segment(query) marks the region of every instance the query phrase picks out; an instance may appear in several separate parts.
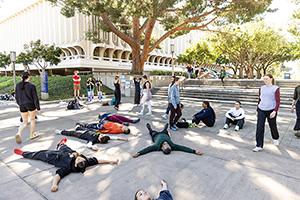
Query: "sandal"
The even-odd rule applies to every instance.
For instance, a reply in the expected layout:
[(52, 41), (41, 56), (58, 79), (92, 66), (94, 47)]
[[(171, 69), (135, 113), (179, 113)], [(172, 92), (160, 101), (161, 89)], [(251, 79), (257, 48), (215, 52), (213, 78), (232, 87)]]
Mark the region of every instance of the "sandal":
[(35, 133), (34, 132), (33, 136), (30, 136), (30, 140), (34, 140), (35, 139), (38, 137), (39, 137), (39, 135)]
[(17, 144), (21, 144), (22, 142), (21, 136), (18, 134), (17, 135), (16, 133), (15, 138)]

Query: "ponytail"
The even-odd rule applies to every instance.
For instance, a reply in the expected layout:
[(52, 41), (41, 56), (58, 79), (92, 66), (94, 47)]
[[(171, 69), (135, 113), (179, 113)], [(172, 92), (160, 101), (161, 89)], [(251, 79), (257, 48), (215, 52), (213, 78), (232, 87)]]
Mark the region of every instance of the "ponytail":
[(25, 80), (27, 80), (29, 78), (30, 74), (26, 71), (24, 72), (23, 72), (21, 77), (22, 79), (22, 85), (21, 90), (24, 90), (25, 88)]
[(275, 80), (273, 76), (274, 75), (268, 74), (264, 75), (267, 76), (272, 79), (272, 85), (275, 85)]
[(175, 83), (176, 82), (179, 80), (179, 77), (175, 77), (172, 82), (171, 85), (172, 87)]

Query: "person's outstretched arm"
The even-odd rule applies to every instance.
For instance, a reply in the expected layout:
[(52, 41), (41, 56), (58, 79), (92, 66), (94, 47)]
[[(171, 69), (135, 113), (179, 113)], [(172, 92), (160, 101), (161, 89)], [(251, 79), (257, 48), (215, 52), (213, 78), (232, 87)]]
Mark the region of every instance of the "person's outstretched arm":
[(108, 164), (117, 165), (119, 163), (119, 159), (113, 160), (102, 160), (98, 159), (98, 164)]
[(154, 151), (158, 151), (159, 149), (160, 148), (156, 145), (154, 144), (145, 148), (133, 155), (134, 158), (138, 157), (138, 156), (146, 154)]
[(159, 198), (157, 199), (167, 199), (171, 200), (173, 199), (171, 194), (168, 190), (168, 187), (166, 181), (162, 180), (161, 179), (161, 184), (162, 188), (159, 194)]
[(110, 139), (113, 140), (127, 141), (129, 141), (127, 140), (129, 139), (120, 137), (114, 136), (110, 136)]
[(170, 145), (172, 149), (172, 150), (176, 151), (180, 151), (188, 153), (194, 153), (192, 154), (202, 155), (203, 153), (199, 150), (195, 150), (185, 146), (172, 143), (171, 145), (170, 143)]

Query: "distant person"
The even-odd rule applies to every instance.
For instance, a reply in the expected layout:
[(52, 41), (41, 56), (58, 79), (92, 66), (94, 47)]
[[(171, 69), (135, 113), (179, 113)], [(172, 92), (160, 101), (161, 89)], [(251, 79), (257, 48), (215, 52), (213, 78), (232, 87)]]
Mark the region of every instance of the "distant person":
[(167, 155), (171, 153), (171, 151), (180, 151), (188, 153), (190, 153), (198, 155), (202, 155), (203, 153), (199, 150), (195, 150), (185, 146), (180, 145), (173, 143), (167, 129), (168, 129), (168, 124), (166, 124), (163, 130), (159, 132), (152, 129), (149, 123), (147, 123), (146, 126), (148, 128), (149, 132), (150, 135), (154, 144), (147, 147), (134, 154), (133, 157), (135, 158), (139, 156), (144, 155), (151, 152), (157, 151), (161, 151), (165, 154)]
[(22, 138), (21, 135), (25, 128), (27, 127), (29, 119), (30, 119), (30, 140), (34, 139), (39, 136), (38, 135), (35, 131), (35, 127), (36, 121), (35, 122), (36, 114), (37, 110), (40, 110), (40, 105), (35, 85), (34, 85), (28, 81), (30, 81), (30, 74), (27, 72), (23, 72), (21, 78), (22, 76), (22, 81), (17, 84), (15, 89), (16, 101), (19, 106), (19, 107), (21, 114), (22, 122), (15, 137), (16, 143), (20, 144), (22, 142)]
[(256, 146), (253, 150), (254, 152), (258, 152), (263, 150), (264, 141), (265, 123), (266, 119), (267, 119), (271, 130), (271, 134), (273, 139), (273, 144), (277, 146), (279, 145), (279, 135), (276, 122), (277, 114), (280, 104), (280, 88), (276, 85), (274, 85), (274, 79), (272, 75), (268, 74), (263, 77), (264, 84), (259, 90), (259, 102), (257, 108), (257, 116), (256, 139)]
[(213, 109), (208, 101), (203, 101), (202, 105), (203, 109), (199, 112), (194, 115), (191, 123), (198, 124), (202, 121), (207, 127), (213, 127), (215, 123), (216, 117), (215, 113)]
[[(159, 195), (158, 199), (155, 200), (173, 200), (172, 196), (168, 189), (167, 183), (163, 180), (162, 179), (161, 184), (162, 188), (159, 194)], [(135, 196), (135, 200), (153, 200), (155, 199), (151, 198), (150, 194), (142, 189), (140, 189), (136, 192)]]
[(221, 80), (223, 86), (224, 84), (224, 79), (226, 76), (226, 72), (225, 67), (222, 67), (221, 71), (220, 69), (220, 76), (219, 76)]
[(228, 111), (227, 111), (225, 115), (226, 117), (226, 121), (224, 127), (224, 129), (228, 129), (230, 127), (230, 123), (231, 124), (235, 125), (235, 131), (238, 131), (243, 128), (244, 122), (245, 124), (245, 113), (243, 108), (241, 108), (241, 102), (236, 100), (234, 108), (232, 108)]
[(80, 85), (81, 77), (78, 75), (79, 71), (75, 70), (74, 73), (73, 77), (74, 91), (74, 97), (76, 98), (80, 98)]
[(114, 83), (115, 89), (114, 94), (115, 98), (114, 107), (116, 110), (119, 110), (119, 105), (121, 101), (121, 83), (120, 79), (118, 75), (117, 76), (116, 74)]
[(180, 100), (179, 85), (180, 80), (179, 77), (175, 77), (170, 87), (169, 96), (169, 105), (171, 109), (171, 113), (169, 117), (169, 121), (170, 127), (171, 130), (176, 131), (177, 129), (176, 124), (182, 115), (180, 104)]
[(193, 67), (190, 65), (188, 65), (187, 68), (188, 79), (191, 79), (193, 72)]
[(98, 100), (101, 101), (102, 101), (103, 97), (102, 91), (101, 88), (103, 84), (101, 80), (99, 79), (101, 78), (97, 78), (95, 84), (97, 92)]
[(86, 83), (87, 91), (87, 101), (89, 102), (93, 100), (94, 92), (93, 93), (94, 89), (94, 83), (92, 77), (88, 78), (88, 79)]
[(145, 104), (149, 105), (148, 106), (148, 113), (145, 115), (152, 115), (152, 104), (151, 106), (152, 95), (151, 91), (152, 87), (147, 75), (143, 75), (143, 83), (144, 81), (142, 88), (143, 88), (143, 92), (142, 96), (141, 101), (142, 110), (140, 111), (139, 115), (144, 115)]
[(299, 138), (300, 138), (300, 85), (298, 85), (295, 89), (293, 98), (292, 107), (292, 111), (293, 113), (296, 108), (296, 115), (297, 117), (296, 122), (294, 127), (295, 135), (296, 136)]
[(56, 192), (58, 189), (58, 185), (62, 178), (63, 178), (71, 173), (80, 173), (78, 172), (84, 173), (87, 168), (94, 165), (101, 164), (118, 164), (119, 160), (117, 159), (113, 161), (105, 160), (100, 160), (95, 157), (91, 157), (89, 158), (73, 150), (65, 144), (67, 142), (67, 138), (63, 138), (57, 145), (57, 150), (44, 150), (33, 152), (27, 151), (23, 151), (20, 149), (14, 149), (14, 153), (28, 159), (38, 160), (42, 161), (59, 168), (56, 172), (56, 174), (53, 179), (51, 190), (52, 192)]
[(136, 76), (135, 78), (134, 76), (133, 82), (134, 80), (135, 89), (134, 104), (138, 106), (139, 104), (140, 106), (141, 94), (141, 85), (140, 85), (142, 78)]

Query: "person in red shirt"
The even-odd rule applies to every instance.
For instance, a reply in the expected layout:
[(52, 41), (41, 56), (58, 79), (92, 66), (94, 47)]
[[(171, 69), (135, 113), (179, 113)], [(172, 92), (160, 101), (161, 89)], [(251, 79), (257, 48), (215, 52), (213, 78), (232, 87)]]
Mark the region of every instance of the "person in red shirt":
[(99, 131), (100, 132), (106, 134), (120, 134), (125, 133), (123, 134), (128, 134), (130, 133), (130, 129), (126, 126), (125, 125), (113, 122), (109, 122), (109, 121), (105, 123), (104, 123), (101, 130), (100, 128)]
[(78, 71), (76, 70), (75, 69), (73, 77), (74, 91), (74, 96), (75, 98), (80, 96), (80, 83), (81, 79), (79, 75), (78, 76)]

